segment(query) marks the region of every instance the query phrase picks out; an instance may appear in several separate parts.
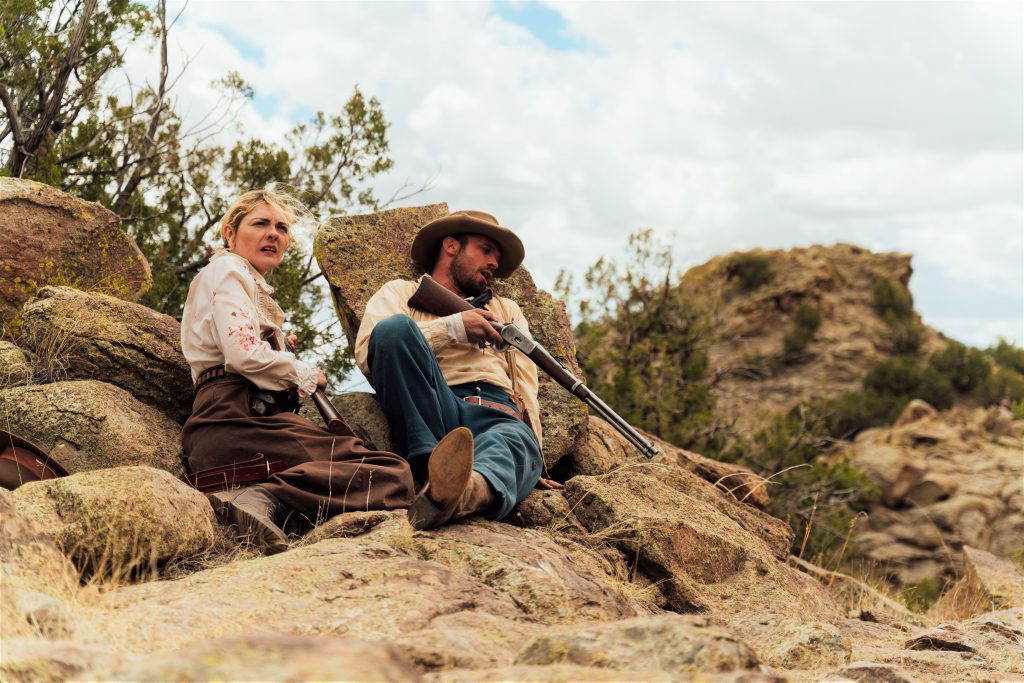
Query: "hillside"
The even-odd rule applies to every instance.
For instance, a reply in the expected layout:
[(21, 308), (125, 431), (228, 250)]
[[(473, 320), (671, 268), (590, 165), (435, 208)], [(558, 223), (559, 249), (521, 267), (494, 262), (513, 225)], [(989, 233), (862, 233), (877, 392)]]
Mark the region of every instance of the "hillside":
[[(544, 457), (565, 482), (565, 490), (534, 491), (504, 523), (473, 518), (432, 531), (413, 531), (403, 512), (346, 512), (291, 540), (288, 550), (266, 558), (239, 544), (216, 521), (207, 498), (183, 482), (177, 453), (189, 382), (174, 319), (135, 303), (140, 291), (69, 288), (73, 268), (49, 283), (42, 269), (16, 315), (6, 314), (0, 352), (8, 371), (0, 375), (0, 417), (4, 429), (30, 440), (69, 469), (69, 475), (0, 490), (0, 679), (14, 681), (102, 680), (619, 681), (679, 681), (960, 680), (1007, 681), (1024, 674), (1018, 651), (1024, 641), (1024, 576), (1005, 560), (968, 545), (960, 550), (964, 576), (941, 616), (915, 613), (862, 582), (790, 556), (795, 530), (762, 510), (770, 501), (760, 479), (743, 466), (724, 464), (664, 443), (657, 459), (643, 459), (618, 435), (547, 384), (540, 394), (547, 440)], [(315, 247), (347, 327), (357, 326), (364, 296), (388, 278), (406, 274), (408, 242), (424, 217), (448, 210), (437, 205), (338, 219), (322, 228)], [(523, 272), (504, 284), (526, 311), (537, 339), (571, 365), (573, 345), (565, 310)], [(372, 394), (348, 393), (331, 398), (356, 431), (377, 448), (391, 448), (387, 426)], [(52, 206), (28, 222), (38, 185), (13, 182), (19, 209), (11, 213), (0, 196), (0, 224), (13, 243), (48, 220)], [(99, 207), (63, 197), (61, 220), (73, 228), (76, 215), (94, 215)], [(78, 248), (100, 248), (84, 230)], [(50, 256), (60, 259), (57, 239)]]

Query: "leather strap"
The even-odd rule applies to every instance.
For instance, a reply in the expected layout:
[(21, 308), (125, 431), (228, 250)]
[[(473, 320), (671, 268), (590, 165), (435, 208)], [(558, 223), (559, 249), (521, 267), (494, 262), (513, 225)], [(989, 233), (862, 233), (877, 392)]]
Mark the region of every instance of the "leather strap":
[(505, 404), (485, 399), (479, 396), (471, 395), (464, 397), (464, 400), (471, 404), (484, 406), (498, 410), (507, 414), (521, 421), (524, 421), (523, 416), (513, 408)]
[(229, 375), (235, 375), (235, 373), (228, 373), (223, 366), (215, 366), (202, 371), (197, 378), (194, 388), (194, 393), (199, 391), (202, 386), (213, 379)]
[(268, 461), (262, 453), (249, 460), (241, 461), (228, 465), (204, 470), (184, 477), (184, 481), (204, 493), (208, 493), (230, 489), (237, 486), (250, 485), (264, 481), (276, 473), (286, 470), (288, 466), (281, 461)]

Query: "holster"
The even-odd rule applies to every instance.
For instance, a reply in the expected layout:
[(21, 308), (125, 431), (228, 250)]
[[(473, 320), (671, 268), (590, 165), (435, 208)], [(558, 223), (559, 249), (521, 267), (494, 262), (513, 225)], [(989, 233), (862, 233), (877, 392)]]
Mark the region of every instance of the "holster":
[(68, 472), (34, 444), (11, 433), (0, 430), (0, 487), (13, 490), (23, 483), (67, 476)]

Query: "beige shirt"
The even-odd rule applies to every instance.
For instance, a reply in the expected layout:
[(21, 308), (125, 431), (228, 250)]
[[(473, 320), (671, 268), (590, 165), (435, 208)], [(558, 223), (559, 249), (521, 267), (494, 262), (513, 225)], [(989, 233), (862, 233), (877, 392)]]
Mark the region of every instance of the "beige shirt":
[(246, 259), (223, 249), (218, 249), (190, 285), (181, 323), (181, 346), (195, 382), (201, 372), (212, 367), (223, 367), (229, 372), (241, 374), (262, 389), (281, 390), (297, 387), (304, 396), (315, 392), (318, 369), (316, 365), (298, 360), (293, 353), (275, 350), (265, 339), (275, 337), (277, 348), (285, 348), (281, 325), (284, 320), (283, 312), (271, 296), (274, 290)]
[[(511, 349), (507, 352), (497, 352), (491, 345), (481, 349), (477, 344), (457, 341), (457, 334), (451, 330), (458, 326), (449, 324), (448, 319), (409, 307), (408, 301), (418, 288), (418, 281), (393, 280), (385, 284), (368, 301), (356, 339), (354, 354), (360, 369), (369, 377), (367, 358), (370, 337), (375, 325), (394, 314), (405, 314), (415, 321), (436, 356), (446, 382), (451, 385), (482, 381), (500, 387), (512, 395), (513, 389), (509, 363), (510, 358), (515, 372), (517, 389), (523, 401), (529, 422), (540, 442), (541, 428), (538, 395), (538, 371), (536, 365), (521, 352)], [(510, 299), (495, 297), (485, 306), (501, 322), (514, 324), (522, 331), (529, 334), (528, 324), (517, 304)]]

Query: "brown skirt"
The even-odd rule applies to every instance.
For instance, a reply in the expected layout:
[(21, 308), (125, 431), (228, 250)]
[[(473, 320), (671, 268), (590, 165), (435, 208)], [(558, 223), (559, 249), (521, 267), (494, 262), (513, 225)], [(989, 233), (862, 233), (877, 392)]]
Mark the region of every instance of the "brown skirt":
[(414, 483), (408, 464), (401, 456), (389, 452), (369, 451), (354, 434), (347, 436), (335, 435), (294, 413), (280, 413), (270, 416), (255, 416), (250, 412), (249, 391), (256, 389), (249, 381), (238, 375), (228, 375), (205, 382), (194, 397), (192, 414), (183, 427), (182, 444), (191, 468), (195, 472), (251, 459), (262, 453), (269, 461), (282, 461), (289, 468), (272, 476), (260, 485), (315, 524), (342, 512), (403, 508), (409, 507), (414, 495)]

